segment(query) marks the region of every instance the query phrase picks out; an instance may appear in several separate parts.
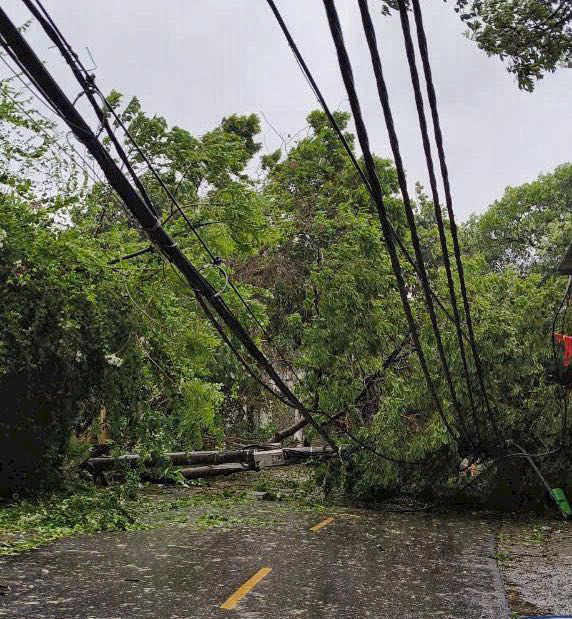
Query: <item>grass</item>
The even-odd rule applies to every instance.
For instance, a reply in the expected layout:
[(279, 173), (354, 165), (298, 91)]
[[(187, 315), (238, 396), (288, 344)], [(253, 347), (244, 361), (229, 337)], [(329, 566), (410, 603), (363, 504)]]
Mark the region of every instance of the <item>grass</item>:
[(538, 544), (542, 543), (548, 539), (549, 535), (550, 528), (546, 526), (533, 525), (529, 532), (528, 537), (528, 541), (534, 544)]

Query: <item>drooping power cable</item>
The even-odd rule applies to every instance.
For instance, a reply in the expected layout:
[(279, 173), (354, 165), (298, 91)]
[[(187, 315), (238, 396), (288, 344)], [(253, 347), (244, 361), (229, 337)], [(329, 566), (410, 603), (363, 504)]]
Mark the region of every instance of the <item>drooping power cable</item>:
[[(83, 118), (57, 84), (1, 7), (0, 9), (0, 33), (3, 38), (3, 43), (11, 48), (29, 73), (33, 76), (49, 99), (62, 115), (76, 136), (86, 147), (98, 163), (111, 186), (115, 189), (151, 239), (182, 274), (197, 296), (205, 297), (213, 309), (235, 335), (251, 356), (265, 371), (284, 397), (291, 402), (318, 432), (326, 442), (335, 449), (328, 435), (291, 391), (262, 352), (258, 348), (238, 320), (216, 294), (212, 287), (165, 232), (155, 214), (132, 187), (110, 155), (98, 140)], [(41, 15), (37, 16), (43, 28), (53, 37), (54, 33), (49, 24)], [(87, 96), (95, 101), (83, 78), (80, 74), (80, 82)], [(24, 0), (27, 6), (33, 4), (28, 0)]]
[[(373, 200), (373, 193), (366, 175), (360, 164), (357, 160), (343, 132), (339, 126), (299, 49), (292, 36), (281, 14), (273, 0), (266, 0), (279, 25), (284, 35), (305, 78), (309, 84), (338, 138), (364, 186)], [(413, 267), (414, 271), (418, 274), (418, 268), (414, 259), (410, 254), (405, 245), (393, 228), (390, 221), (390, 229), (400, 250), (409, 264)], [(431, 293), (436, 303), (449, 321), (454, 322), (454, 319), (441, 301), (436, 293), (431, 289)], [(466, 337), (463, 331), (463, 337)]]
[[(467, 327), (469, 344), (473, 357), (479, 385), (490, 422), (497, 437), (502, 439), (498, 425), (488, 397), (484, 379), (484, 374), (474, 332), (460, 249), (447, 167), (435, 91), (429, 57), (427, 41), (424, 29), (421, 8), (418, 0), (412, 0), (420, 53), (422, 61), (438, 154), (447, 210), (455, 260)], [(424, 143), (429, 143), (426, 124), (422, 119), (424, 117), (422, 99), (420, 92), (419, 79), (412, 76), (416, 74), (414, 49), (412, 44), (407, 9), (403, 0), (398, 0), (408, 59), (410, 65), (415, 93), (417, 105), (421, 123)], [(429, 168), (433, 169), (430, 151), (425, 150)], [(450, 266), (448, 272), (449, 286), (453, 285), (449, 276)], [(435, 206), (438, 207), (438, 201)]]
[[(466, 437), (470, 440), (473, 435), (469, 431), (463, 410), (458, 400), (452, 377), (443, 346), (429, 285), (413, 210), (410, 198), (398, 139), (395, 127), (374, 29), (368, 7), (367, 0), (358, 0), (364, 32), (369, 48), (380, 101), (389, 137), (405, 212), (411, 236), (411, 241), (413, 245), (426, 306), (428, 311), (440, 359), (453, 404), (457, 412)], [(469, 376), (465, 356), (461, 328), (456, 302), (454, 289), (451, 284), (450, 291), (454, 320), (460, 344), (466, 379), (471, 400), (473, 402)], [(442, 243), (445, 264), (448, 265), (448, 254), (445, 241), (444, 248)], [(437, 201), (436, 212), (440, 221), (440, 209)], [(444, 237), (441, 220), (440, 235), (443, 242)]]
[(336, 49), (341, 73), (350, 103), (358, 137), (363, 155), (369, 183), (373, 193), (373, 198), (379, 217), (385, 244), (388, 252), (400, 295), (404, 311), (422, 370), (428, 389), (442, 421), (447, 431), (455, 441), (458, 438), (446, 416), (431, 376), (420, 340), (417, 327), (410, 304), (407, 291), (395, 245), (394, 238), (383, 198), (381, 186), (378, 178), (374, 159), (370, 149), (368, 136), (355, 87), (352, 68), (343, 38), (341, 27), (336, 9), (333, 0), (323, 0), (332, 36)]

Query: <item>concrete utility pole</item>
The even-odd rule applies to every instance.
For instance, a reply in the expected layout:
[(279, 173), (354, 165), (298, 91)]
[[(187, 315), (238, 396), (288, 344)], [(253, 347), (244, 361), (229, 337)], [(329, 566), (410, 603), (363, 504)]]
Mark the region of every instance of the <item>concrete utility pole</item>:
[[(250, 449), (227, 451), (170, 452), (163, 454), (163, 459), (168, 461), (174, 466), (181, 466), (181, 474), (187, 479), (225, 475), (233, 473), (292, 464), (311, 457), (332, 457), (336, 452), (328, 447), (305, 447), (281, 448), (277, 446), (273, 449)], [(95, 475), (100, 475), (105, 472), (124, 466), (132, 467), (140, 464), (142, 460), (138, 454), (127, 454), (119, 457), (99, 457), (89, 458), (85, 463), (85, 468)], [(142, 463), (153, 465), (152, 461)]]

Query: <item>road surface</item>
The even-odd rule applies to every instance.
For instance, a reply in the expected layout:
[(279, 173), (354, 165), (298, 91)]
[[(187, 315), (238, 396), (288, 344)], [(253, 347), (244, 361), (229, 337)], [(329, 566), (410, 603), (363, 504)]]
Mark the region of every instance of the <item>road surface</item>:
[[(189, 524), (136, 532), (89, 535), (65, 539), (24, 555), (2, 558), (0, 567), (0, 616), (16, 619), (124, 619), (139, 618), (206, 619), (335, 618), (346, 619), (504, 619), (510, 616), (495, 558), (495, 521), (479, 516), (400, 514), (351, 509), (336, 509), (320, 513), (292, 511), (280, 504), (256, 502), (269, 522), (201, 530)], [(241, 505), (242, 517), (254, 508)]]

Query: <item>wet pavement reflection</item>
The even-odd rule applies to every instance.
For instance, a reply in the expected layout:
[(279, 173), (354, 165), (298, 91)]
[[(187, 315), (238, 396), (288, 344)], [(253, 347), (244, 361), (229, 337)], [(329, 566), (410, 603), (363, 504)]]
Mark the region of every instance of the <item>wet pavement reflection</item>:
[[(27, 554), (0, 560), (0, 580), (5, 594), (0, 597), (0, 617), (69, 619), (180, 618), (217, 618), (266, 619), (274, 617), (416, 619), (505, 619), (510, 615), (494, 555), (496, 522), (479, 516), (400, 514), (361, 510), (337, 510), (324, 514), (301, 513), (265, 504), (267, 514), (276, 510), (276, 520), (269, 526), (235, 526), (227, 530), (216, 529), (198, 530), (192, 526), (171, 526), (147, 531), (91, 535), (63, 540)], [(272, 569), (231, 610), (220, 609), (225, 600), (262, 567)], [(329, 516), (334, 520), (314, 532), (309, 529)]]

